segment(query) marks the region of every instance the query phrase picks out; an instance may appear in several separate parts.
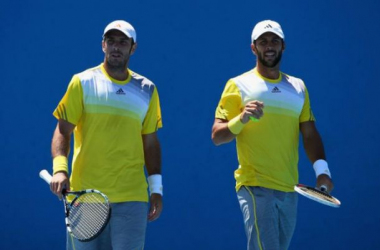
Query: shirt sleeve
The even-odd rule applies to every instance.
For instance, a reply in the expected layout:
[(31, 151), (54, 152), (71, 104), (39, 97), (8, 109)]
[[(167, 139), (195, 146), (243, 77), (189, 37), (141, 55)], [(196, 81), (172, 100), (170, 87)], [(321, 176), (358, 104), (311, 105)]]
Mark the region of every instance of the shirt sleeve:
[(316, 120), (314, 116), (311, 108), (309, 96), (308, 91), (305, 85), (305, 99), (303, 107), (299, 118), (299, 122), (315, 121)]
[(156, 132), (157, 130), (163, 126), (162, 123), (161, 111), (159, 97), (158, 92), (156, 87), (155, 85), (153, 92), (152, 97), (150, 101), (148, 110), (145, 118), (143, 123), (142, 134), (148, 134)]
[(233, 80), (231, 78), (226, 84), (225, 88), (223, 92), (217, 108), (215, 114), (215, 118), (226, 120), (230, 120), (238, 115), (242, 112), (243, 108), (243, 106), (240, 91)]
[(80, 80), (78, 76), (74, 75), (71, 81), (68, 86), (67, 90), (65, 94), (52, 114), (58, 119), (62, 119), (71, 123), (77, 125), (82, 115), (83, 109), (83, 91)]

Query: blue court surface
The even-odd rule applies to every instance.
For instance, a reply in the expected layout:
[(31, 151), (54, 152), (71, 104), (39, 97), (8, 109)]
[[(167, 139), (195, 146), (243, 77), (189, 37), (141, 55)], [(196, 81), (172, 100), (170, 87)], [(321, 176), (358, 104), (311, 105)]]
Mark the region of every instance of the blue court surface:
[[(247, 1), (188, 0), (178, 1), (72, 1), (18, 1), (4, 0), (0, 3), (0, 27), (1, 69), (0, 99), (2, 179), (3, 195), (1, 203), (1, 232), (0, 249), (64, 249), (65, 233), (63, 206), (38, 176), (40, 169), (51, 169), (50, 143), (56, 123), (52, 113), (64, 93), (73, 74), (102, 63), (103, 57), (101, 42), (103, 29), (110, 22), (117, 19), (125, 19), (133, 24), (137, 32), (138, 47), (130, 62), (131, 69), (149, 78), (157, 85), (160, 96), (164, 127), (158, 132), (162, 149), (164, 196), (164, 210), (160, 219), (148, 225), (146, 250), (232, 250), (245, 249), (245, 236), (242, 217), (235, 192), (233, 173), (237, 166), (235, 143), (215, 147), (211, 140), (211, 129), (214, 119), (214, 112), (225, 84), (228, 79), (254, 68), (255, 58), (250, 49), (250, 36), (254, 24), (265, 19), (277, 20), (282, 26), (286, 37), (286, 48), (281, 66), (283, 72), (302, 78), (308, 87), (312, 106), (323, 141), (335, 185), (334, 195), (342, 202), (341, 208), (331, 208), (299, 196), (298, 222), (290, 249), (326, 250), (347, 249), (380, 249), (379, 227), (380, 215), (378, 211), (380, 181), (379, 127), (378, 102), (380, 90), (378, 82), (379, 62), (380, 20), (378, 16), (380, 2), (375, 0), (351, 1), (322, 0), (318, 1)], [(300, 144), (300, 182), (314, 186), (315, 177), (313, 170)]]

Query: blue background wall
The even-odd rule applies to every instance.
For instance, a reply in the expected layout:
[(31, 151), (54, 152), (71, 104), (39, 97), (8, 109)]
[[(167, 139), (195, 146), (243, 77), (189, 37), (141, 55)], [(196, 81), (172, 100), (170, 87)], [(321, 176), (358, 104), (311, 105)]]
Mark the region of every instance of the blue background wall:
[[(336, 187), (334, 193), (342, 202), (342, 208), (333, 209), (300, 197), (298, 224), (290, 249), (380, 249), (380, 214), (377, 207), (379, 203), (379, 130), (378, 99), (380, 89), (377, 84), (379, 61), (380, 22), (378, 15), (380, 4), (377, 0), (347, 1), (328, 0), (310, 1), (247, 1), (188, 0), (178, 1), (97, 1), (19, 1), (1, 0), (0, 5), (0, 26), (1, 70), (0, 99), (2, 190), (0, 221), (0, 249), (63, 249), (64, 231), (62, 205), (38, 176), (39, 171), (44, 168), (51, 169), (50, 143), (56, 121), (51, 114), (63, 94), (72, 75), (85, 69), (97, 65), (102, 61), (101, 38), (104, 26), (115, 19), (125, 19), (131, 22), (137, 30), (138, 49), (131, 60), (130, 68), (155, 82), (158, 87), (162, 104), (164, 127), (159, 133), (162, 145), (164, 186), (164, 210), (161, 218), (148, 226), (146, 249), (164, 250), (191, 249), (246, 249), (242, 218), (234, 190), (233, 172), (237, 165), (234, 142), (217, 148), (211, 143), (210, 134), (216, 106), (226, 81), (230, 78), (251, 69), (256, 59), (250, 51), (250, 35), (255, 22), (270, 18), (280, 22), (285, 32), (287, 45), (282, 64), (282, 71), (303, 78), (308, 87), (319, 130), (322, 136)], [(300, 181), (312, 185), (315, 179), (311, 165), (300, 146)]]

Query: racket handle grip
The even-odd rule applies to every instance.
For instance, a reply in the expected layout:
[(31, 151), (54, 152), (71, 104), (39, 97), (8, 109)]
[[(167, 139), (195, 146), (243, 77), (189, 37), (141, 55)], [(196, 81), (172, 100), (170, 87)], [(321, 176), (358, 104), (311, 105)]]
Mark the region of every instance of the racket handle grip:
[(40, 178), (41, 178), (47, 182), (49, 184), (50, 184), (52, 177), (47, 170), (43, 169), (45, 170), (41, 170), (39, 174)]
[(326, 192), (328, 191), (326, 190), (328, 190), (326, 185), (321, 185), (320, 188), (321, 191)]

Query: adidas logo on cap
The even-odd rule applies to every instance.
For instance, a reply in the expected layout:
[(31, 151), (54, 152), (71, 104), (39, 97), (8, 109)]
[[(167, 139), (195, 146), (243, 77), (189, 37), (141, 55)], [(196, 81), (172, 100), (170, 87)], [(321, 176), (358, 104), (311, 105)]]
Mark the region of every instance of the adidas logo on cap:
[(272, 28), (273, 27), (269, 24), (265, 26), (264, 29)]

